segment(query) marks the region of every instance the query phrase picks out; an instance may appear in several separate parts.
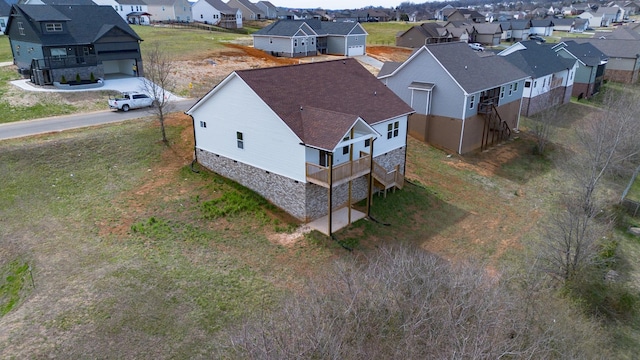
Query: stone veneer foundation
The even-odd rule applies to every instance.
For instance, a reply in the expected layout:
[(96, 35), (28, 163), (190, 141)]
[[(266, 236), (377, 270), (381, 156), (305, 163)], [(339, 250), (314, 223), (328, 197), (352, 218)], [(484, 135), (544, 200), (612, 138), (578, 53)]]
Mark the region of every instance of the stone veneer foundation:
[[(197, 161), (208, 169), (220, 175), (235, 181), (259, 194), (280, 208), (302, 221), (306, 222), (319, 218), (328, 214), (328, 195), (329, 189), (310, 183), (304, 183), (276, 174), (200, 149), (196, 149)], [(406, 148), (402, 147), (375, 158), (375, 162), (389, 170), (393, 170), (395, 166), (400, 165), (400, 170), (404, 175)], [(369, 176), (363, 176), (352, 181), (351, 192), (351, 202), (354, 203), (367, 198)], [(347, 183), (333, 188), (332, 195), (332, 209), (335, 210), (348, 205), (349, 184)]]

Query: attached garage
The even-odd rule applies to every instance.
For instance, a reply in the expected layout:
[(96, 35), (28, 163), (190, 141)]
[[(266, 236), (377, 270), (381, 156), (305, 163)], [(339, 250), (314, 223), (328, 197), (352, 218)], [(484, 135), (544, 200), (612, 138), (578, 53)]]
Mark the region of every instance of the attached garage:
[(113, 60), (103, 61), (104, 73), (105, 75), (116, 74), (122, 74), (133, 75), (133, 68), (136, 63), (136, 59), (124, 59), (122, 60)]

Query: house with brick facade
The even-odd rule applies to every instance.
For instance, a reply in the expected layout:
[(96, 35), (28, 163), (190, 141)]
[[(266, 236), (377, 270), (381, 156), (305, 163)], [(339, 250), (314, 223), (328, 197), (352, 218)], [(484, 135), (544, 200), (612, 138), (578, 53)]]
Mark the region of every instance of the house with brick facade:
[(502, 57), (488, 51), (476, 52), (465, 43), (452, 42), (424, 46), (417, 50), (403, 63), (389, 62), (384, 64), (378, 76), (381, 81), (416, 111), (409, 119), (409, 134), (417, 139), (460, 154), (482, 149), (509, 138), (514, 130), (518, 129), (522, 96), (525, 81), (529, 76)]
[(519, 42), (498, 53), (508, 61), (531, 77), (524, 84), (522, 105), (520, 111), (521, 115), (530, 116), (552, 107), (570, 102), (577, 66), (577, 60), (560, 56), (553, 49), (551, 45), (541, 44), (532, 40)]
[(195, 156), (198, 163), (211, 170), (251, 189), (301, 221), (310, 221), (328, 216), (329, 230), (331, 234), (331, 213), (346, 208), (351, 213), (352, 204), (370, 197), (374, 191), (402, 187), (404, 180), (406, 148), (407, 118), (414, 111), (353, 58), (288, 66), (235, 71), (192, 106), (186, 113), (193, 118), (195, 132)]

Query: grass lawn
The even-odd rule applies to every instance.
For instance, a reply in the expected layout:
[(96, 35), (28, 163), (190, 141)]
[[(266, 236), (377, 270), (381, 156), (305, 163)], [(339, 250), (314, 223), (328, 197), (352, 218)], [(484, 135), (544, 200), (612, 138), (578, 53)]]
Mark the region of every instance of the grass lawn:
[(9, 43), (9, 39), (8, 36), (4, 35), (0, 35), (0, 62), (9, 62), (13, 61), (13, 57)]
[(638, 202), (640, 202), (640, 177), (637, 177), (635, 181), (628, 193), (627, 196), (628, 199)]
[(368, 45), (384, 45), (395, 46), (395, 39), (398, 32), (403, 32), (416, 25), (420, 25), (418, 23), (398, 22), (369, 22), (361, 24), (368, 33), (367, 42)]

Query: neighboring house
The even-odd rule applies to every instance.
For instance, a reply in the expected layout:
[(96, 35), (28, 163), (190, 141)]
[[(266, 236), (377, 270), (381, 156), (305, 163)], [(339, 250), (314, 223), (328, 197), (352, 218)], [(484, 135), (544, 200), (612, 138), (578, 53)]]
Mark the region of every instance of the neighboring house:
[(227, 3), (228, 6), (232, 8), (236, 8), (241, 10), (243, 18), (243, 20), (257, 20), (264, 19), (266, 15), (261, 9), (254, 4), (247, 0), (229, 0)]
[(482, 23), (486, 22), (485, 16), (481, 14), (474, 10), (462, 9), (455, 9), (449, 13), (446, 17), (446, 21), (469, 21), (475, 23)]
[(193, 117), (196, 160), (205, 167), (251, 189), (298, 219), (308, 221), (320, 218), (344, 207), (351, 209), (351, 205), (370, 196), (373, 191), (403, 186), (405, 170), (407, 117), (414, 111), (354, 59), (342, 59), (331, 61), (258, 69), (235, 71), (216, 86), (185, 113)]
[(276, 19), (278, 14), (278, 7), (277, 7), (270, 2), (268, 1), (258, 1), (255, 5), (261, 10), (262, 10), (266, 19)]
[(531, 24), (530, 20), (511, 20), (511, 27), (512, 41), (519, 41), (528, 39), (530, 33)]
[(499, 23), (502, 29), (501, 41), (511, 41), (512, 39), (512, 35), (511, 22), (509, 21), (500, 21)]
[(551, 36), (553, 32), (554, 22), (550, 19), (545, 19), (541, 20), (530, 20), (530, 35)]
[(428, 22), (414, 26), (405, 31), (397, 36), (396, 37), (396, 46), (412, 48), (418, 48), (426, 44), (446, 42), (452, 41), (453, 37), (445, 27), (433, 22)]
[(502, 57), (488, 52), (477, 52), (470, 49), (466, 43), (451, 43), (426, 45), (416, 51), (403, 63), (385, 63), (377, 77), (417, 112), (409, 119), (409, 134), (420, 140), (462, 154), (489, 146), (493, 143), (509, 137), (511, 132), (519, 127), (519, 114), (524, 83), (529, 76), (514, 66)]
[(220, 0), (198, 0), (192, 7), (192, 12), (194, 21), (207, 24), (211, 24), (225, 28), (231, 29), (242, 28), (242, 17), (237, 16), (238, 9), (231, 8)]
[(490, 46), (496, 46), (500, 44), (501, 37), (503, 32), (500, 23), (495, 22), (493, 23), (488, 23), (474, 24), (472, 29), (474, 29), (471, 35), (472, 42), (475, 42)]
[(139, 43), (143, 41), (118, 14), (110, 6), (84, 5), (14, 5), (11, 14), (7, 29), (14, 62), (21, 73), (30, 75), (31, 81), (39, 85), (46, 85), (62, 81), (63, 77), (69, 81), (78, 77), (88, 81), (91, 77), (98, 78), (111, 74), (144, 75)]
[(323, 22), (313, 19), (311, 20), (279, 20), (252, 34), (255, 48), (268, 52), (276, 56), (293, 57), (313, 56), (317, 54), (329, 54), (347, 56), (365, 55), (366, 51), (366, 38), (368, 34), (359, 23), (343, 22)]
[(442, 8), (436, 11), (435, 15), (437, 20), (440, 21), (447, 21), (447, 17), (451, 12), (456, 11), (454, 7), (448, 4)]
[(451, 35), (452, 37), (452, 41), (469, 42), (469, 38), (470, 38), (469, 34), (466, 28), (462, 27), (458, 28), (452, 26), (446, 28)]
[(574, 23), (573, 28), (570, 32), (581, 33), (587, 30), (590, 26), (589, 20), (585, 19), (578, 18), (574, 18)]
[(93, 2), (98, 5), (113, 7), (116, 12), (129, 24), (144, 25), (150, 25), (151, 19), (151, 15), (148, 11), (147, 5), (141, 0), (94, 0)]
[(517, 43), (498, 53), (512, 64), (530, 76), (532, 78), (525, 81), (523, 92), (522, 106), (520, 111), (520, 115), (530, 116), (554, 106), (570, 102), (572, 93), (577, 64), (576, 60), (559, 56), (550, 45), (540, 44), (535, 41), (530, 40)]
[[(553, 20), (554, 26), (554, 31), (567, 32), (574, 32), (575, 20), (574, 18), (567, 18), (565, 19), (555, 19)], [(591, 20), (589, 20), (589, 23), (591, 23)]]
[(603, 83), (606, 66), (608, 61), (608, 57), (590, 43), (585, 43), (579, 44), (572, 40), (568, 40), (554, 45), (553, 48), (560, 56), (577, 60), (577, 68), (573, 86), (572, 95), (580, 99), (585, 98), (589, 98), (598, 93)]
[(621, 22), (624, 17), (624, 10), (617, 6), (608, 7), (602, 6), (596, 11), (596, 16), (602, 15), (602, 26), (609, 26), (615, 22)]
[(142, 0), (147, 4), (149, 13), (151, 13), (153, 17), (153, 21), (168, 22), (192, 22), (193, 18), (191, 12), (191, 3), (186, 0)]
[(579, 44), (589, 43), (605, 54), (608, 58), (604, 75), (604, 80), (630, 84), (638, 83), (640, 68), (640, 41), (636, 40), (597, 39), (576, 38), (566, 39), (564, 38), (560, 40), (564, 42), (572, 40)]
[(5, 34), (5, 32), (9, 17), (11, 11), (11, 7), (8, 3), (3, 0), (0, 0), (0, 34)]

